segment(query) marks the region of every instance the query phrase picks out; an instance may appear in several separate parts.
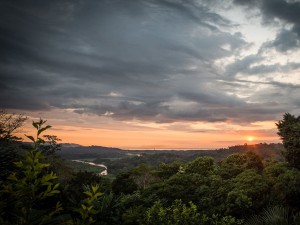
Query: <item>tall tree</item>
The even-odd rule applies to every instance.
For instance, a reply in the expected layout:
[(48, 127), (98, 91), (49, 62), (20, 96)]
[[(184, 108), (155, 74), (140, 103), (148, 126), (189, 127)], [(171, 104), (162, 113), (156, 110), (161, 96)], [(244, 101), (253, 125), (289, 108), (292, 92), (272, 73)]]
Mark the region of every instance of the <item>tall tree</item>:
[(16, 149), (17, 149), (16, 142), (17, 141), (21, 139), (17, 137), (16, 138), (15, 134), (18, 129), (23, 125), (27, 118), (23, 115), (13, 114), (8, 113), (4, 110), (0, 110), (0, 178), (1, 180), (6, 179), (7, 176), (16, 168), (14, 162), (17, 160), (18, 156)]
[(287, 113), (282, 117), (284, 118), (277, 123), (276, 123), (278, 130), (278, 134), (281, 138), (283, 142), (283, 144), (286, 150), (284, 153), (284, 158), (285, 156), (286, 160), (290, 166), (300, 169), (300, 116), (297, 117), (288, 113)]
[(17, 137), (14, 134), (24, 123), (26, 121), (27, 117), (21, 114), (12, 114), (8, 113), (4, 110), (0, 110), (0, 142), (7, 141), (15, 141), (21, 139)]

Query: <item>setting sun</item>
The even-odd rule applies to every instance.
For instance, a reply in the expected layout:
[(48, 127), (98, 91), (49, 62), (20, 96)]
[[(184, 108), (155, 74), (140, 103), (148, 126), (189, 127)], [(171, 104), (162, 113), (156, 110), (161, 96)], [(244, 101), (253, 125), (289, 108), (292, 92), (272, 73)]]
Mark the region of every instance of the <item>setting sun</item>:
[(251, 142), (254, 140), (254, 137), (252, 136), (248, 136), (247, 139), (250, 143)]

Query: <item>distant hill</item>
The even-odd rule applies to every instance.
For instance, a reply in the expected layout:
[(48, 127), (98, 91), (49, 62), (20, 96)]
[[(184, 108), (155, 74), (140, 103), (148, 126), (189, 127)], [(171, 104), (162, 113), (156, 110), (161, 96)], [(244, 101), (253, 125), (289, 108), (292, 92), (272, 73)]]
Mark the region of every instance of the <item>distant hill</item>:
[(81, 147), (81, 145), (73, 143), (61, 143), (60, 145), (63, 147), (67, 148), (68, 147)]
[(265, 143), (259, 143), (261, 144), (247, 145), (242, 145), (232, 146), (225, 149), (216, 150), (222, 153), (222, 152), (229, 155), (231, 154), (238, 153), (245, 153), (249, 151), (250, 151), (254, 152), (260, 156), (264, 159), (274, 159), (280, 161), (284, 159), (282, 155), (282, 151), (284, 151), (284, 148), (282, 143), (273, 143), (269, 144)]
[(82, 146), (75, 144), (63, 144), (61, 150), (59, 154), (63, 156), (68, 156), (88, 157), (93, 156), (97, 157), (101, 156), (111, 158), (117, 158), (131, 155), (132, 156), (139, 156), (163, 154), (167, 154), (190, 157), (206, 156), (210, 156), (216, 159), (217, 161), (231, 154), (238, 153), (245, 153), (249, 151), (254, 152), (259, 155), (263, 158), (266, 159), (270, 158), (278, 160), (283, 160), (281, 153), (284, 149), (283, 145), (280, 143), (273, 143), (269, 144), (265, 143), (259, 143), (261, 144), (247, 145), (241, 145), (231, 146), (227, 148), (223, 148), (214, 150), (125, 150), (118, 148), (98, 146)]
[(123, 150), (118, 148), (114, 148), (99, 146), (79, 146), (73, 147), (64, 145), (59, 153), (63, 158), (70, 159), (89, 159), (96, 163), (107, 165), (111, 174), (116, 174), (123, 171), (123, 172), (136, 166), (142, 163), (145, 163), (153, 166), (157, 166), (162, 163), (171, 163), (175, 161), (187, 162), (197, 158), (195, 157), (208, 156), (213, 157), (216, 161), (220, 161), (230, 155), (237, 153), (245, 153), (249, 151), (255, 152), (265, 160), (272, 159), (279, 161), (283, 161), (284, 160), (281, 153), (284, 149), (282, 143), (271, 143), (273, 144), (259, 143), (261, 144), (249, 145), (238, 145), (215, 150), (140, 150)]
[(70, 159), (94, 158), (102, 158), (100, 157), (107, 158), (119, 158), (123, 156), (124, 152), (124, 150), (116, 148), (107, 147), (99, 146), (79, 146), (81, 145), (74, 146), (73, 144), (69, 145), (63, 144), (61, 150), (59, 153), (62, 157)]

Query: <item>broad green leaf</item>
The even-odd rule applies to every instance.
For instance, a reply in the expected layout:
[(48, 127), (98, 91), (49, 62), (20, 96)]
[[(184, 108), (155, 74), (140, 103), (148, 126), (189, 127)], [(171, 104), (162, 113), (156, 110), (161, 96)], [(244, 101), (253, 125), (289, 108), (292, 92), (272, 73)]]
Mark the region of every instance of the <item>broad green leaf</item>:
[(49, 193), (52, 195), (60, 193), (60, 191), (58, 190), (53, 190)]
[(83, 204), (81, 204), (81, 206), (85, 211), (87, 207)]
[(31, 136), (25, 135), (27, 138), (34, 142), (35, 142), (34, 138)]
[(46, 130), (52, 127), (49, 125), (47, 125), (47, 126), (38, 130), (38, 135), (39, 135)]
[(91, 192), (87, 191), (83, 193), (87, 195), (90, 197), (92, 197), (93, 196)]
[(59, 183), (55, 184), (56, 185), (52, 188), (54, 189), (57, 189), (59, 187)]
[(38, 122), (34, 122), (33, 120), (32, 124), (37, 130), (38, 128)]

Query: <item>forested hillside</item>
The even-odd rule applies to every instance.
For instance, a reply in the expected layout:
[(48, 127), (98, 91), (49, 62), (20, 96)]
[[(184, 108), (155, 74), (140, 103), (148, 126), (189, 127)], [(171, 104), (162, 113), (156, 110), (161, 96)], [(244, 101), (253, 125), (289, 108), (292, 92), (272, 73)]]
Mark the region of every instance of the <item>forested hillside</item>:
[[(0, 224), (103, 224), (112, 225), (123, 224), (150, 225), (155, 224), (170, 225), (193, 224), (198, 225), (279, 224), (300, 225), (300, 172), (299, 168), (300, 150), (300, 118), (286, 113), (282, 120), (277, 123), (278, 133), (282, 138), (284, 148), (279, 144), (266, 144), (238, 146), (214, 151), (156, 152), (130, 152), (118, 149), (98, 149), (94, 146), (89, 148), (87, 152), (75, 147), (73, 152), (66, 153), (66, 149), (61, 151), (56, 138), (43, 137), (43, 132), (52, 128), (42, 120), (33, 123), (33, 127), (36, 131), (36, 136), (26, 136), (33, 143), (21, 151), (17, 150), (16, 140), (12, 132), (8, 135), (2, 135), (0, 140), (1, 160)], [(93, 172), (81, 171), (75, 171), (67, 164), (72, 157), (89, 160), (98, 163), (105, 163), (112, 174), (108, 176), (100, 176)], [(6, 133), (5, 127), (1, 126), (1, 135)]]
[(126, 171), (135, 167), (142, 163), (144, 163), (153, 166), (158, 166), (163, 163), (167, 164), (176, 161), (186, 163), (198, 157), (210, 156), (217, 162), (223, 160), (230, 155), (239, 153), (243, 154), (249, 152), (255, 153), (263, 159), (266, 160), (272, 160), (283, 161), (282, 151), (284, 150), (282, 143), (271, 144), (261, 143), (262, 144), (246, 145), (238, 145), (222, 149), (212, 150), (139, 150), (124, 150), (113, 148), (107, 148), (100, 146), (94, 146), (86, 147), (82, 146), (72, 147), (62, 147), (61, 151), (58, 154), (63, 158), (71, 160), (78, 159), (87, 160), (99, 164), (105, 164), (108, 168), (109, 174), (116, 175), (122, 171)]

